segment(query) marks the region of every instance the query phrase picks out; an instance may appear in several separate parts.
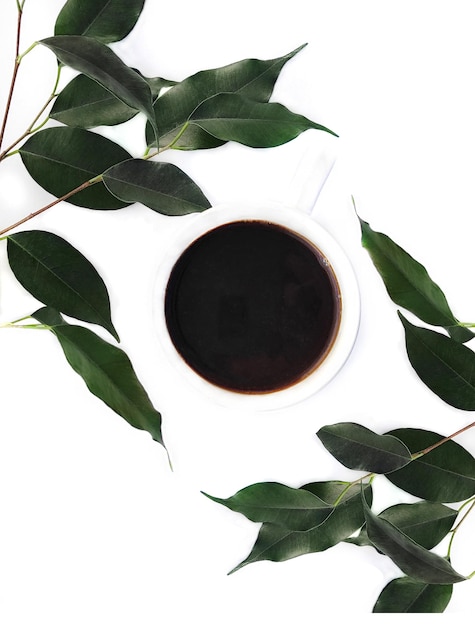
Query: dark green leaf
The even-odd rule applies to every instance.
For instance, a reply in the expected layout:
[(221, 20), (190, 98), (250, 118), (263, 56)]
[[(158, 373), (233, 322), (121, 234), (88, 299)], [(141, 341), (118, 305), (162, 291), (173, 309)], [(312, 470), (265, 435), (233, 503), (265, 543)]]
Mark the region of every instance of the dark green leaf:
[[(88, 181), (100, 175), (106, 170), (117, 163), (131, 158), (130, 154), (120, 146), (106, 138), (92, 132), (78, 128), (56, 127), (40, 131), (31, 136), (21, 148), (20, 153), (24, 164), (32, 178), (45, 189), (56, 197), (60, 197)], [(115, 209), (128, 206), (111, 194), (102, 183), (98, 183), (69, 198), (68, 202), (80, 206), (97, 209)]]
[[(155, 106), (160, 135), (160, 146), (166, 146), (173, 141), (197, 106), (210, 97), (223, 92), (232, 93), (236, 92), (258, 102), (267, 102), (271, 95), (276, 81), (284, 65), (305, 46), (301, 46), (285, 56), (269, 60), (245, 59), (219, 68), (201, 71), (187, 78), (165, 93), (155, 102)], [(181, 149), (202, 149), (216, 147), (224, 142), (209, 135), (196, 126), (189, 126), (174, 146)], [(155, 141), (149, 127), (147, 131), (148, 146)]]
[(373, 613), (442, 613), (449, 603), (452, 595), (453, 585), (435, 584), (429, 584), (418, 581), (408, 577), (401, 577), (388, 583), (381, 593), (373, 609)]
[[(378, 516), (390, 522), (418, 544), (429, 550), (435, 547), (450, 531), (458, 513), (454, 510), (442, 504), (435, 502), (426, 502), (422, 501), (411, 504), (397, 504), (386, 509)], [(348, 539), (348, 542), (358, 545), (372, 545), (367, 536), (366, 527), (363, 527), (358, 537)]]
[(202, 103), (194, 110), (189, 119), (190, 124), (197, 126), (218, 139), (225, 141), (235, 141), (254, 148), (266, 148), (278, 146), (290, 141), (306, 130), (313, 129), (334, 133), (328, 129), (300, 115), (294, 113), (279, 103), (266, 103), (256, 102), (240, 94), (230, 93), (222, 93), (212, 97)]
[(101, 325), (118, 340), (118, 336), (112, 323), (109, 298), (106, 286), (94, 267), (76, 248), (60, 237), (50, 232), (36, 230), (18, 233), (8, 236), (7, 250), (9, 264), (18, 281), (39, 301), (68, 315), (84, 321)]
[(372, 544), (391, 559), (405, 574), (419, 581), (432, 584), (450, 584), (466, 580), (466, 578), (455, 571), (445, 559), (419, 545), (390, 522), (374, 514), (369, 507), (363, 495), (362, 497), (368, 537)]
[(384, 474), (398, 469), (411, 462), (411, 455), (405, 444), (393, 436), (379, 435), (365, 427), (354, 423), (341, 423), (322, 427), (317, 434), (325, 447), (339, 462), (351, 469)]
[(221, 499), (202, 492), (212, 500), (246, 516), (250, 520), (257, 522), (269, 522), (293, 530), (306, 530), (317, 526), (326, 520), (334, 510), (333, 506), (305, 489), (297, 489), (273, 482), (259, 483), (246, 487), (227, 499)]
[(448, 304), (445, 296), (441, 289), (429, 276), (426, 269), (403, 249), (387, 236), (379, 232), (373, 231), (368, 223), (360, 219), (362, 234), (362, 243), (369, 253), (374, 264), (384, 282), (386, 288), (391, 299), (398, 305), (408, 310), (427, 323), (432, 325), (446, 328), (453, 338), (462, 342), (470, 340), (474, 335), (470, 330), (459, 325)]
[(163, 444), (161, 429), (161, 415), (153, 406), (145, 390), (136, 375), (128, 356), (121, 349), (108, 343), (87, 328), (67, 324), (57, 312), (49, 308), (43, 308), (32, 314), (34, 318), (51, 329), (59, 341), (69, 364), (83, 379), (90, 391), (134, 427), (149, 432), (156, 441)]
[[(137, 114), (137, 110), (128, 106), (97, 82), (81, 73), (67, 84), (57, 98), (50, 112), (50, 118), (72, 127), (91, 128), (105, 125), (107, 126), (120, 124), (132, 118)], [(174, 84), (174, 82), (159, 78), (144, 78), (151, 88), (153, 98), (157, 97), (162, 88)]]
[[(360, 493), (360, 487), (354, 485), (348, 488), (348, 484), (334, 481), (320, 483), (312, 483), (303, 487), (327, 502), (334, 503), (344, 494), (334, 511), (321, 525), (306, 531), (291, 531), (274, 524), (264, 523), (261, 527), (257, 540), (251, 552), (245, 560), (233, 569), (231, 573), (246, 565), (262, 560), (267, 560), (280, 562), (306, 554), (323, 551), (337, 544), (352, 535), (364, 522), (364, 515)], [(364, 491), (369, 501), (372, 497), (371, 485), (365, 485)]]
[(398, 313), (405, 330), (406, 349), (410, 363), (421, 380), (437, 395), (445, 402), (456, 408), (469, 411), (475, 410), (475, 352), (451, 338), (429, 329), (421, 328), (410, 323), (403, 315)]
[[(416, 459), (409, 465), (386, 476), (391, 482), (405, 491), (420, 498), (436, 502), (459, 502), (469, 498), (475, 494), (475, 459), (466, 449), (450, 439), (426, 454)], [(417, 453), (443, 440), (443, 436), (434, 432), (418, 429), (406, 428), (394, 430), (389, 433), (401, 439), (413, 454)]]
[(60, 62), (72, 68), (94, 80), (120, 100), (130, 107), (145, 114), (158, 137), (158, 131), (150, 86), (139, 74), (129, 67), (106, 45), (93, 38), (75, 35), (60, 35), (41, 40), (40, 43), (52, 50)]
[(458, 512), (442, 504), (435, 502), (426, 502), (422, 501), (410, 504), (397, 504), (386, 509), (378, 516), (389, 521), (400, 530), (414, 541), (423, 547), (429, 550), (435, 547), (450, 531), (457, 516)]
[(105, 172), (103, 180), (110, 192), (120, 199), (127, 202), (139, 202), (162, 214), (177, 216), (202, 211), (210, 207), (210, 203), (193, 180), (179, 168), (172, 164), (135, 159), (126, 161), (114, 166)]
[(55, 24), (55, 35), (84, 35), (98, 39), (105, 43), (120, 41), (133, 29), (142, 11), (145, 0), (68, 0), (60, 11)]

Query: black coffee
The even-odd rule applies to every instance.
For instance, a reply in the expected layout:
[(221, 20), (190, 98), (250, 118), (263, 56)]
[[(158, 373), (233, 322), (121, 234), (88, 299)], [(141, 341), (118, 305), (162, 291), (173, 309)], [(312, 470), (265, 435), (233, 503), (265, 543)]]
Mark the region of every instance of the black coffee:
[(334, 340), (340, 321), (340, 301), (337, 281), (321, 253), (304, 239), (286, 228), (262, 221), (251, 220), (234, 222), (215, 228), (199, 238), (184, 251), (172, 270), (166, 290), (165, 307), (166, 322), (172, 342), (187, 364), (204, 378), (220, 387), (244, 393), (263, 393), (287, 388), (309, 374), (326, 355)]

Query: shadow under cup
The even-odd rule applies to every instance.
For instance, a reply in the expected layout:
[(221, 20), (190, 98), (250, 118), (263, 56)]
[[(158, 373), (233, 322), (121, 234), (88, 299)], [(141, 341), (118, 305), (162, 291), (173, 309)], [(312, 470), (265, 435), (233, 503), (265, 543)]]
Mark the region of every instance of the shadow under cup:
[(359, 298), (356, 280), (346, 257), (331, 237), (309, 216), (292, 209), (245, 210), (221, 207), (209, 210), (192, 223), (164, 264), (158, 299), (160, 303), (161, 334), (166, 334), (169, 353), (194, 382), (222, 403), (246, 403), (258, 408), (274, 408), (291, 404), (311, 394), (328, 382), (342, 366), (354, 343), (359, 319)]

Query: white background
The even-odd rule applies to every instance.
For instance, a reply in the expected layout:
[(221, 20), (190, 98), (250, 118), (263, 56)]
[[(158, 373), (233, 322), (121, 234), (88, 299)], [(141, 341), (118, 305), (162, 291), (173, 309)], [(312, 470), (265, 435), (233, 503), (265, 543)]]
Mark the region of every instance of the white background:
[[(242, 1), (238, 3), (147, 0), (140, 22), (128, 39), (114, 47), (123, 60), (149, 74), (180, 80), (193, 73), (249, 57), (268, 59), (282, 55), (308, 41), (308, 46), (283, 69), (273, 98), (336, 131), (338, 140), (312, 130), (283, 148), (256, 151), (232, 144), (215, 151), (165, 155), (192, 175), (213, 203), (246, 199), (275, 200), (293, 192), (291, 180), (301, 154), (339, 155), (316, 205), (314, 216), (344, 247), (357, 274), (362, 298), (361, 325), (355, 348), (344, 369), (324, 390), (299, 405), (267, 414), (221, 408), (186, 385), (164, 358), (153, 324), (151, 288), (161, 255), (186, 219), (165, 218), (137, 205), (118, 212), (97, 212), (62, 204), (26, 226), (54, 231), (78, 247), (97, 267), (109, 287), (115, 324), (138, 375), (163, 417), (163, 431), (175, 469), (171, 473), (164, 450), (145, 433), (134, 429), (87, 392), (81, 379), (67, 365), (51, 333), (2, 329), (0, 340), (0, 622), (6, 626), (38, 624), (77, 626), (183, 624), (233, 625), (318, 623), (322, 616), (365, 618), (385, 583), (400, 573), (394, 565), (373, 550), (346, 545), (281, 563), (259, 562), (227, 577), (226, 573), (249, 554), (258, 526), (203, 497), (200, 490), (225, 498), (253, 481), (276, 480), (296, 487), (308, 481), (355, 478), (325, 452), (314, 433), (324, 424), (353, 420), (381, 432), (397, 427), (427, 428), (448, 435), (472, 421), (471, 415), (448, 407), (420, 383), (407, 361), (401, 324), (378, 276), (359, 241), (359, 229), (350, 198), (354, 195), (360, 216), (411, 252), (444, 290), (458, 319), (474, 321), (472, 230), (474, 202), (475, 91), (472, 86), (475, 57), (471, 2), (351, 0)], [(23, 61), (6, 143), (22, 133), (50, 92), (54, 80), (55, 58), (41, 46)], [(0, 166), (0, 221), (2, 228), (49, 202), (52, 198), (28, 178), (17, 155)], [(3, 242), (0, 248), (0, 322), (6, 322), (33, 312), (39, 305), (10, 276)], [(34, 40), (51, 35), (62, 0), (26, 0), (22, 51)], [(16, 2), (3, 0), (0, 9), (0, 101), (5, 102), (14, 45)], [(474, 519), (468, 519), (453, 546), (453, 567), (466, 575), (475, 569)], [(105, 130), (138, 156), (143, 152), (142, 119), (135, 120), (125, 131)], [(411, 499), (381, 478), (375, 482), (374, 510)], [(446, 614), (469, 612), (474, 582), (458, 584)], [(457, 440), (473, 451), (475, 433), (468, 431)]]

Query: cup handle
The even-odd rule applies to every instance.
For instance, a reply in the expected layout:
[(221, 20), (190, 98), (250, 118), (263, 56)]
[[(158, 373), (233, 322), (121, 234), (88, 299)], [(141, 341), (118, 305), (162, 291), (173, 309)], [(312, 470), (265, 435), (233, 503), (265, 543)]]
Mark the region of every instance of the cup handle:
[(323, 187), (333, 167), (336, 160), (336, 148), (334, 142), (324, 142), (323, 149), (318, 150), (314, 145), (310, 144), (304, 150), (297, 164), (284, 197), (284, 202), (288, 207), (297, 209), (311, 215)]

